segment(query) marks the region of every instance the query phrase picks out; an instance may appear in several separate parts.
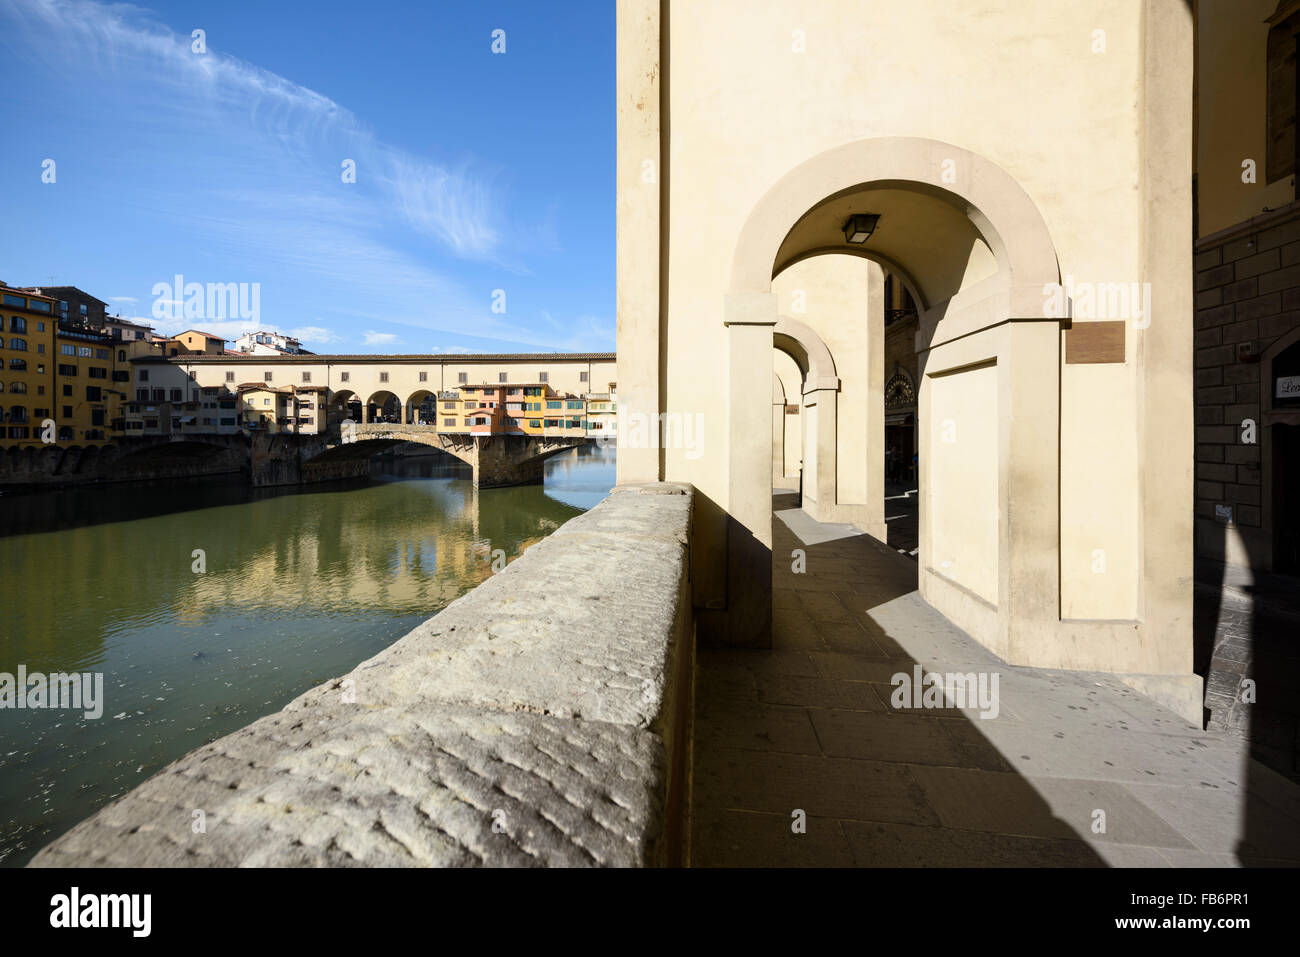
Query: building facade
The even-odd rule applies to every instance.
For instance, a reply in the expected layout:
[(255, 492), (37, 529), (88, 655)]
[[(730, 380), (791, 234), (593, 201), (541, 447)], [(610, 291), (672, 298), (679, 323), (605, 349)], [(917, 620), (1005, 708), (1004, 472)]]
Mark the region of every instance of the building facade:
[[(893, 386), (899, 402), (911, 377), (919, 476), (919, 588), (926, 601), (1010, 664), (1110, 672), (1190, 717), (1203, 705), (1191, 634), (1193, 537), (1192, 150), (1193, 10), (1181, 0), (1100, 0), (1085, 7), (983, 0), (963, 4), (960, 31), (935, 28), (952, 20), (951, 5), (935, 0), (875, 4), (830, 0), (791, 10), (736, 1), (630, 0), (618, 6), (618, 382), (621, 405), (639, 420), (700, 423), (698, 442), (645, 441), (620, 419), (619, 481), (689, 481), (700, 493), (693, 540), (692, 588), (703, 635), (717, 641), (764, 645), (770, 642), (776, 351), (792, 357), (799, 382), (781, 384), (786, 404), (799, 404), (805, 441), (800, 469), (805, 502), (882, 536), (886, 380), (884, 276), (892, 275), (916, 304), (915, 369)], [(1157, 314), (1144, 313), (1140, 294), (1110, 308), (1111, 290), (1152, 289)], [(1087, 159), (1066, 158), (1079, 129), (1087, 129)]]
[(54, 378), (57, 299), (0, 285), (0, 448), (40, 447), (52, 439), (44, 423), (52, 417), (56, 400)]
[(1196, 281), (1196, 534), (1198, 555), (1251, 569), (1300, 575), (1300, 205), (1296, 196), (1297, 152), (1296, 113), (1297, 61), (1293, 37), (1300, 31), (1300, 3), (1289, 0), (1245, 0), (1235, 5), (1201, 3), (1198, 27), (1198, 101)]

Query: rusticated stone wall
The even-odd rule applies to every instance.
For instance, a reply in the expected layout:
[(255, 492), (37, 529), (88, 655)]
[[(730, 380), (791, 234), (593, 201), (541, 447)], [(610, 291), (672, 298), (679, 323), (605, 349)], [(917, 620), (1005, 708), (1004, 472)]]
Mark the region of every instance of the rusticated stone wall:
[(240, 472), (248, 468), (248, 442), (243, 436), (211, 436), (200, 441), (184, 442), (162, 439), (130, 439), (103, 446), (51, 446), (0, 449), (0, 488), (35, 489), (75, 486), (105, 482), (132, 482), (205, 476)]
[(524, 555), (374, 658), (301, 696), (281, 710), (183, 757), (40, 851), (32, 866), (632, 866), (677, 864), (685, 860), (694, 635), (687, 567), (693, 493), (686, 485), (656, 483), (616, 489), (610, 498), (530, 548)]

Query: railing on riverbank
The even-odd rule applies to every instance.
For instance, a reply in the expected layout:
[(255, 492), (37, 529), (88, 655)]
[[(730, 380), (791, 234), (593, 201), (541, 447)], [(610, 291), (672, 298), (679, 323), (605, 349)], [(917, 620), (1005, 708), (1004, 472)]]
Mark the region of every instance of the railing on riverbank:
[(183, 757), (47, 846), (32, 866), (669, 865), (682, 862), (687, 824), (687, 781), (694, 647), (687, 560), (693, 495), (689, 486), (657, 483), (621, 488), (589, 512), (567, 523), (501, 571), (351, 673), (313, 689), (277, 712)]

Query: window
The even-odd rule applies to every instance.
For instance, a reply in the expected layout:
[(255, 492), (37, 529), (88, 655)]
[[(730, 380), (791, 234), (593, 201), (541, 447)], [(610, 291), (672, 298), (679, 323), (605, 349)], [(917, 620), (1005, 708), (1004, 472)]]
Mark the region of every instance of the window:
[[(137, 388), (136, 393), (137, 401), (147, 402), (149, 398), (149, 390), (146, 388)], [(65, 388), (70, 390), (70, 386), (65, 386)]]
[(561, 409), (563, 406), (563, 402), (556, 400), (547, 400), (546, 405), (547, 409)]
[(27, 392), (27, 384), (23, 382), (19, 381), (17, 382), (13, 382), (10, 387), (10, 392), (19, 394)]
[(111, 357), (108, 349), (98, 348), (94, 350), (94, 358), (98, 360), (107, 360)]
[(456, 418), (444, 418), (443, 423), (444, 427), (455, 427), (456, 423)]
[(96, 379), (106, 379), (108, 370), (104, 367), (88, 367), (88, 377)]
[(225, 374), (225, 382), (235, 382), (235, 373), (232, 371), (226, 371)]
[(178, 388), (172, 388), (170, 391), (170, 401), (175, 402), (180, 402), (183, 398), (182, 390)]
[(546, 383), (550, 380), (547, 372), (540, 372), (538, 378), (540, 383)]
[(379, 372), (379, 381), (382, 383), (386, 383), (390, 380), (387, 372)]
[(1296, 11), (1269, 27), (1266, 44), (1266, 132), (1265, 181), (1270, 184), (1297, 172), (1296, 156), (1300, 142), (1296, 136), (1297, 46), (1295, 36), (1300, 27), (1300, 11)]
[(346, 371), (340, 373), (340, 380), (343, 382), (348, 382), (350, 379), (350, 373)]
[(580, 382), (589, 382), (589, 372), (583, 371), (579, 373), (580, 378)]
[(273, 381), (273, 373), (267, 370), (264, 374), (264, 381), (269, 382)]
[(580, 400), (571, 400), (567, 402), (567, 408), (572, 410), (573, 409), (579, 409), (579, 410), (583, 408), (583, 402)]
[(73, 406), (62, 406), (62, 417), (66, 419), (71, 418), (72, 414)]
[(49, 303), (33, 299), (28, 302), (28, 307), (31, 311), (40, 312), (46, 314), (52, 314), (52, 305)]
[(36, 325), (37, 325), (37, 332), (45, 332), (45, 323), (42, 321), (38, 321)]
[(541, 428), (541, 420), (533, 420), (529, 420), (529, 427), (534, 428)]
[(10, 328), (12, 332), (21, 333), (26, 333), (26, 321), (24, 317), (14, 316), (11, 320), (11, 324)]
[(68, 344), (60, 344), (60, 354), (67, 356), (76, 356), (76, 351), (75, 346)]
[(126, 354), (125, 350), (118, 350), (117, 357), (117, 362), (122, 362), (126, 361)]
[(45, 345), (42, 343), (38, 343), (37, 350), (38, 354), (45, 354)]
[(76, 377), (78, 372), (76, 365), (58, 364), (58, 374), (62, 376)]
[(82, 303), (79, 307), (79, 311), (80, 315), (84, 317), (88, 314), (88, 306)]
[(129, 377), (130, 375), (129, 370), (114, 370), (111, 377), (112, 381), (117, 382), (129, 382)]
[(234, 418), (220, 418), (220, 425), (225, 426), (233, 426), (237, 423)]
[(16, 338), (10, 340), (9, 344), (9, 348), (14, 351), (27, 351), (27, 340)]
[(17, 370), (22, 371), (27, 369), (27, 363), (25, 359), (15, 358), (11, 358), (9, 361), (9, 368), (12, 370)]
[(94, 386), (87, 386), (85, 397), (87, 401), (97, 402), (102, 400), (102, 391), (100, 387)]
[(302, 372), (302, 377), (301, 381), (304, 383), (311, 383), (311, 372), (307, 371)]
[(425, 370), (418, 373), (418, 381), (423, 382), (428, 382), (428, 374)]
[(77, 356), (89, 358), (94, 354), (92, 348), (88, 346), (82, 346), (77, 348)]
[(143, 382), (149, 381), (149, 371), (146, 369), (140, 369), (138, 376), (138, 381)]
[(23, 308), (27, 306), (27, 301), (25, 297), (6, 293), (3, 296), (3, 304)]
[(468, 379), (468, 373), (462, 372), (458, 374), (458, 383), (462, 384), (467, 383)]
[(508, 373), (503, 372), (499, 374), (498, 382), (502, 383), (506, 383), (508, 380)]
[(105, 411), (101, 409), (93, 409), (91, 416), (91, 422), (92, 426), (104, 426), (106, 417)]

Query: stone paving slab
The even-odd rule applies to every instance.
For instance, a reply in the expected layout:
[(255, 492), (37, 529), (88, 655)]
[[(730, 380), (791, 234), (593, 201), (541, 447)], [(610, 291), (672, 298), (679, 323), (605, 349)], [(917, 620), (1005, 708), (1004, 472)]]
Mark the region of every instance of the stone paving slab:
[[(703, 865), (839, 865), (848, 860), (859, 866), (1082, 866), (1155, 867), (1295, 866), (1300, 860), (1300, 786), (1249, 758), (1240, 735), (1203, 731), (1109, 675), (1007, 666), (929, 607), (915, 590), (915, 561), (872, 539), (837, 526), (820, 528), (805, 513), (785, 510), (774, 524), (774, 555), (805, 547), (808, 572), (794, 575), (786, 561), (774, 560), (774, 646), (771, 651), (701, 648), (696, 703), (710, 731), (696, 740), (692, 863)], [(976, 708), (893, 708), (893, 678), (920, 663), (925, 672), (997, 672), (1000, 684), (998, 717), (984, 720)], [(806, 835), (791, 831), (791, 813), (799, 808), (808, 814)], [(815, 732), (811, 740), (794, 716), (802, 712)], [(1097, 810), (1105, 811), (1105, 829), (1094, 832)], [(783, 734), (772, 723), (778, 710)]]

